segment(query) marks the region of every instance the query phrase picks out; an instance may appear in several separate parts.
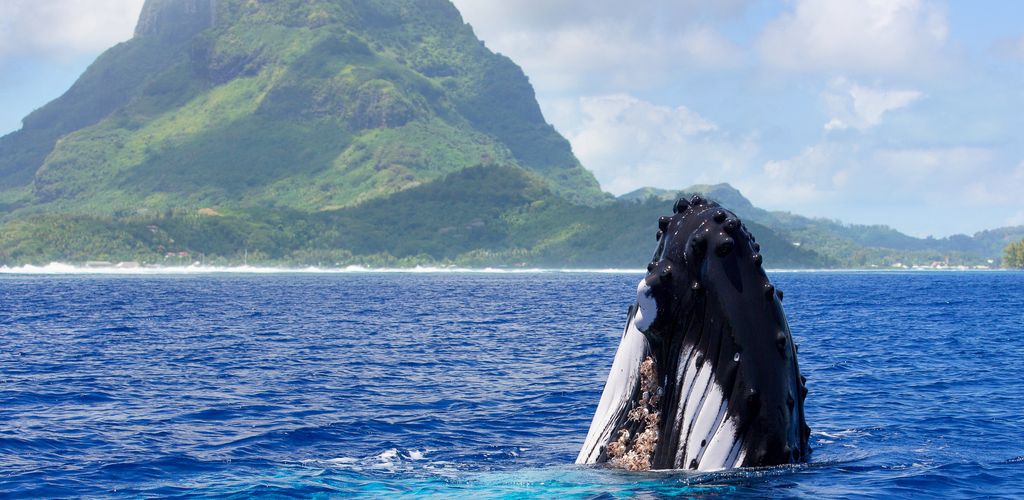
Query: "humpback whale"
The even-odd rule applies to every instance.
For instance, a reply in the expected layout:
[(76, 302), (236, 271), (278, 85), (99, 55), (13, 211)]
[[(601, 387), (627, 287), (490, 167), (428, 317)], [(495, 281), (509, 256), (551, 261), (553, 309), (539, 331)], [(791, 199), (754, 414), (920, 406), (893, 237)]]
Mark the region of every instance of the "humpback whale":
[(629, 308), (627, 321), (612, 367), (583, 447), (577, 457), (576, 464), (603, 463), (628, 470), (685, 469), (704, 471), (794, 463), (807, 460), (809, 430), (803, 414), (807, 380), (799, 372), (797, 352), (781, 303), (783, 295), (770, 282), (763, 268), (759, 245), (737, 216), (715, 202), (696, 195), (676, 201), (672, 215), (659, 218), (658, 245), (645, 277), (638, 284), (636, 302)]

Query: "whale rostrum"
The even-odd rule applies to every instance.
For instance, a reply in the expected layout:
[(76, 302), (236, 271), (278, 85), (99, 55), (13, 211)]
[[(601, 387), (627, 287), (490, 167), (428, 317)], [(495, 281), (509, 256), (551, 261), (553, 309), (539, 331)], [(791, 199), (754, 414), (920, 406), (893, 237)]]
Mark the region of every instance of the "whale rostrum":
[(580, 464), (602, 463), (629, 470), (668, 469), (717, 470), (738, 467), (768, 466), (805, 461), (810, 451), (803, 407), (808, 389), (797, 364), (797, 351), (782, 306), (782, 292), (772, 285), (763, 269), (759, 244), (736, 215), (715, 202), (696, 196), (675, 202), (673, 215), (659, 218), (658, 245), (646, 276), (637, 286), (637, 302), (630, 307), (627, 322), (604, 389), (585, 442), (576, 461)]

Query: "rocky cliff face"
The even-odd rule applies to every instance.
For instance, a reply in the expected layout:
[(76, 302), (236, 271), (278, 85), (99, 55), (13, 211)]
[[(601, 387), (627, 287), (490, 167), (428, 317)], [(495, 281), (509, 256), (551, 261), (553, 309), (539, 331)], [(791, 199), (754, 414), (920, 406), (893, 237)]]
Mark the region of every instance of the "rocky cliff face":
[(155, 36), (164, 38), (185, 39), (192, 37), (197, 33), (216, 25), (217, 17), (217, 0), (146, 0), (135, 30), (135, 37)]

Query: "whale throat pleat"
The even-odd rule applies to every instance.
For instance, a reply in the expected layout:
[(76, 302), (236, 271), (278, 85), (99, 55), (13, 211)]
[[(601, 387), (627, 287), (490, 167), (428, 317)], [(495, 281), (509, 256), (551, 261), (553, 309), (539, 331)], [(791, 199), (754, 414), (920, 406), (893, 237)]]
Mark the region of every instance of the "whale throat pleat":
[(613, 434), (620, 423), (616, 416), (625, 414), (633, 403), (639, 386), (639, 366), (646, 354), (646, 342), (642, 333), (635, 328), (631, 315), (625, 329), (605, 386), (584, 445), (576, 460), (578, 464), (595, 463), (601, 455), (603, 446), (611, 440)]
[(734, 418), (725, 417), (722, 421), (699, 460), (699, 470), (706, 471), (718, 470), (735, 467), (737, 455), (742, 444), (737, 437), (737, 428)]
[(688, 456), (697, 463), (698, 469), (705, 451), (725, 417), (727, 410), (727, 402), (723, 400), (721, 390), (713, 383), (708, 399), (696, 421), (689, 442)]

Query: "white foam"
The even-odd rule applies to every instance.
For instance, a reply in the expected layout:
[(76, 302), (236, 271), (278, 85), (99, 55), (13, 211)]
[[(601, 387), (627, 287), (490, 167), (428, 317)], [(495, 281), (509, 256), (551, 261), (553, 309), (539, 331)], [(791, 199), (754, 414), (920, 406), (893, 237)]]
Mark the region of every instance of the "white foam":
[(614, 418), (632, 403), (630, 399), (639, 377), (639, 368), (645, 352), (646, 340), (641, 332), (636, 327), (633, 321), (628, 321), (617, 351), (599, 403), (583, 446), (576, 460), (576, 464), (588, 464), (595, 463), (600, 453), (601, 446), (610, 440), (614, 425)]
[(357, 458), (351, 457), (340, 457), (336, 458), (328, 459), (323, 462), (330, 465), (339, 465), (352, 464), (358, 462)]
[[(81, 275), (85, 274), (106, 275), (160, 275), (233, 273), (238, 274), (298, 274), (387, 273), (470, 273), (503, 274), (571, 273), (590, 274), (618, 274), (641, 275), (647, 271), (642, 269), (620, 268), (506, 268), (487, 267), (481, 268), (442, 266), (423, 266), (392, 268), (379, 268), (354, 265), (339, 267), (308, 266), (304, 267), (281, 267), (248, 265), (236, 266), (214, 266), (195, 264), (184, 266), (144, 266), (131, 263), (114, 264), (99, 266), (85, 266), (56, 262), (44, 265), (0, 266), (0, 274), (45, 275)], [(962, 271), (971, 272), (1013, 272), (1007, 269), (910, 268), (906, 269), (766, 269), (771, 273), (889, 273)]]
[(420, 266), (405, 268), (376, 268), (354, 265), (342, 267), (321, 267), (313, 266), (293, 268), (245, 265), (241, 266), (210, 266), (195, 264), (184, 266), (143, 266), (133, 263), (126, 263), (97, 266), (81, 266), (57, 262), (44, 265), (0, 266), (0, 274), (19, 275), (180, 275), (203, 274), (336, 274), (359, 273), (422, 273), (427, 274), (460, 273), (508, 274), (567, 273), (612, 274), (642, 274), (643, 270), (612, 268), (603, 269), (537, 268), (495, 268), (491, 267), (479, 268), (431, 266)]

